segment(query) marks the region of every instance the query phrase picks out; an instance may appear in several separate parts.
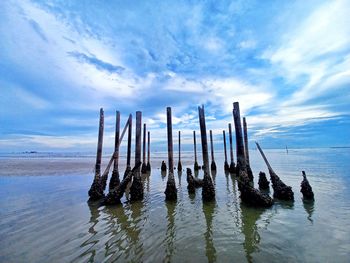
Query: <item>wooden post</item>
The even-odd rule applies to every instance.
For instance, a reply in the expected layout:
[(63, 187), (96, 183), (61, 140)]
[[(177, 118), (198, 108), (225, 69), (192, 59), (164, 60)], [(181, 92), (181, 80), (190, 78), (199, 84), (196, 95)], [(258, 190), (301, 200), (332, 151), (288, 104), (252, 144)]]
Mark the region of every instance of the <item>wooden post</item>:
[(239, 169), (246, 170), (246, 164), (245, 157), (243, 140), (242, 129), (240, 114), (239, 103), (234, 101), (233, 106), (233, 115), (235, 127), (236, 146), (237, 162), (237, 169), (239, 172)]
[(173, 147), (172, 126), (172, 118), (171, 107), (167, 107), (167, 131), (168, 151), (168, 159), (169, 173), (167, 182), (166, 191), (165, 189), (166, 200), (176, 200), (177, 198), (177, 191), (175, 183), (175, 181), (173, 173), (174, 164), (173, 157)]
[(179, 157), (178, 163), (178, 167), (177, 165), (178, 172), (182, 171), (181, 155), (181, 131), (178, 131), (178, 155), (179, 153), (178, 159)]
[(128, 131), (128, 135), (127, 152), (127, 168), (130, 168), (131, 170), (131, 154), (132, 138), (132, 114), (130, 114), (129, 117)]
[(141, 171), (142, 173), (146, 173), (147, 172), (146, 157), (146, 123), (144, 123), (143, 130), (143, 158)]
[(104, 123), (104, 112), (102, 107), (100, 110), (100, 113), (99, 127), (98, 138), (97, 153), (96, 157), (95, 174), (95, 178), (96, 178), (100, 177), (101, 173), (101, 167), (102, 153), (103, 141)]
[[(142, 116), (142, 112), (137, 110), (136, 115), (136, 126), (135, 147), (135, 164), (137, 164), (142, 161), (141, 160), (141, 136)], [(130, 198), (132, 201), (141, 200), (143, 199), (143, 187), (141, 179), (140, 171), (139, 167), (135, 174), (132, 185), (130, 189), (130, 194), (131, 198)]]
[(104, 113), (103, 108), (100, 109), (99, 126), (98, 139), (97, 150), (96, 159), (95, 170), (95, 174), (94, 179), (89, 191), (88, 190), (89, 199), (92, 200), (98, 200), (104, 197), (103, 186), (102, 188), (101, 177), (101, 169), (102, 151), (103, 141), (104, 121)]
[(198, 108), (199, 118), (201, 135), (202, 153), (203, 157), (204, 173), (203, 186), (202, 195), (202, 199), (205, 201), (210, 201), (214, 199), (215, 199), (215, 190), (213, 184), (212, 179), (209, 172), (209, 161), (208, 148), (207, 141), (206, 126), (205, 121), (204, 106)]
[(199, 166), (198, 164), (197, 157), (196, 142), (196, 133), (194, 130), (193, 132), (194, 148), (194, 158), (195, 156), (194, 170), (197, 171), (199, 170)]
[(225, 130), (223, 130), (223, 134), (224, 148), (224, 157), (225, 155), (224, 169), (225, 171), (229, 171), (229, 166), (227, 160), (227, 156), (226, 143), (226, 139)]
[(114, 162), (113, 170), (109, 185), (109, 189), (113, 189), (113, 188), (118, 186), (120, 183), (118, 167), (119, 157), (119, 147), (120, 127), (120, 112), (118, 111), (116, 111), (116, 118), (115, 135)]
[(229, 131), (229, 135), (230, 149), (230, 158), (231, 160), (229, 169), (230, 173), (236, 173), (236, 169), (234, 161), (233, 151), (232, 138), (232, 130), (231, 123), (228, 124)]
[(211, 152), (211, 169), (212, 171), (216, 171), (216, 165), (214, 155), (214, 148), (212, 134), (212, 130), (210, 130), (210, 136)]
[(252, 170), (250, 166), (249, 154), (248, 139), (247, 126), (246, 119), (247, 118), (243, 117), (243, 126), (244, 140), (245, 158), (247, 170), (248, 176), (251, 181), (254, 179)]
[(147, 138), (148, 136), (148, 140), (147, 155), (147, 171), (149, 172), (151, 171), (150, 160), (150, 131), (148, 131)]

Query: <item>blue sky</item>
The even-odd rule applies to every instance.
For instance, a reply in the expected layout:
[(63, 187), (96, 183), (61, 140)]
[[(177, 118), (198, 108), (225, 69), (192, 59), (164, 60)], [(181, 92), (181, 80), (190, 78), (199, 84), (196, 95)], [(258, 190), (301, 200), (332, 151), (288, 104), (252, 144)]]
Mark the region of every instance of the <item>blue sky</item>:
[(222, 129), (227, 129), (227, 123), (232, 121), (232, 103), (239, 100), (242, 115), (247, 117), (250, 139), (260, 141), (266, 147), (321, 147), (350, 145), (350, 14), (350, 1), (163, 1), (22, 1), (10, 0), (0, 2), (0, 151), (47, 150), (94, 150), (96, 146), (99, 107), (104, 107), (106, 116), (105, 147), (113, 147), (114, 112), (118, 109), (122, 113), (122, 126), (129, 114), (141, 110), (151, 132), (154, 148), (164, 149), (166, 136), (165, 119), (166, 106), (173, 106), (174, 133), (182, 129), (184, 143), (190, 147), (192, 130), (199, 130), (197, 106), (202, 104), (206, 106), (207, 128), (213, 130), (217, 147), (221, 147)]

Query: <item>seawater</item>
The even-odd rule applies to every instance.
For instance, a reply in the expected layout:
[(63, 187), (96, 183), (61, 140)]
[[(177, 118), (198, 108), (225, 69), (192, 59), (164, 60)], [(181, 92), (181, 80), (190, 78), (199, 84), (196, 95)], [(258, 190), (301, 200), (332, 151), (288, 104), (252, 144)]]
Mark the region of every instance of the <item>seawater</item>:
[[(178, 191), (178, 202), (166, 202), (164, 193), (167, 177), (161, 174), (159, 169), (161, 161), (166, 159), (166, 153), (153, 153), (151, 174), (143, 177), (145, 198), (142, 202), (130, 203), (124, 196), (122, 205), (109, 207), (87, 202), (87, 193), (93, 178), (94, 156), (79, 154), (50, 154), (0, 155), (0, 262), (122, 262), (126, 261), (141, 262), (350, 262), (350, 174), (350, 149), (290, 149), (288, 154), (283, 150), (264, 150), (275, 171), (285, 183), (292, 186), (295, 196), (295, 202), (276, 201), (271, 209), (259, 209), (247, 206), (241, 202), (235, 176), (225, 174), (223, 170), (223, 157), (221, 153), (216, 153), (217, 174), (213, 176), (216, 192), (216, 202), (202, 203), (201, 189), (197, 189), (195, 195), (188, 195), (185, 168), (194, 166), (192, 152), (183, 153), (183, 174), (175, 170), (175, 178)], [(300, 187), (302, 169), (306, 171), (307, 176), (315, 194), (315, 202), (303, 202)], [(252, 150), (250, 156), (256, 188), (259, 171), (268, 171), (257, 151)], [(120, 174), (123, 174), (125, 161), (122, 157)], [(108, 162), (108, 158), (103, 158), (104, 165)], [(270, 185), (270, 196), (274, 192)], [(201, 170), (197, 176), (203, 177)]]

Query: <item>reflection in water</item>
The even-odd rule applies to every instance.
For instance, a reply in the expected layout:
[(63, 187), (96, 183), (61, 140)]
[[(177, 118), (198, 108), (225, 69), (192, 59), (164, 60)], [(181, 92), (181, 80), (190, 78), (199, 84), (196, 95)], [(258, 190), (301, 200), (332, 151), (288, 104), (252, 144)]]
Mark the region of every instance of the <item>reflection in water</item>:
[(206, 222), (206, 231), (204, 235), (206, 243), (206, 255), (209, 263), (210, 262), (216, 262), (216, 250), (213, 241), (213, 230), (212, 223), (213, 219), (214, 211), (216, 207), (216, 203), (214, 202), (204, 202), (203, 205), (203, 210)]
[(233, 199), (233, 204), (235, 208), (234, 210), (236, 214), (234, 217), (235, 219), (235, 223), (236, 227), (239, 227), (240, 225), (239, 207), (240, 200), (237, 194), (238, 192), (237, 184), (236, 183), (236, 179), (235, 175), (234, 175), (230, 173), (229, 176), (231, 177), (232, 183), (232, 189), (233, 195), (234, 201)]
[(181, 182), (182, 174), (182, 170), (178, 170), (177, 172), (178, 176), (179, 185), (181, 188)]
[(314, 200), (303, 200), (303, 204), (304, 208), (308, 215), (307, 219), (312, 223), (313, 223), (312, 215), (314, 211)]
[(164, 262), (171, 262), (172, 257), (174, 252), (174, 242), (176, 229), (175, 224), (175, 214), (176, 202), (170, 201), (166, 201), (167, 215), (167, 222), (168, 220), (166, 235), (166, 241), (165, 239), (166, 247), (166, 253), (165, 257)]
[(164, 182), (164, 178), (166, 177), (166, 171), (161, 171), (161, 176)]
[(211, 173), (214, 185), (215, 187), (216, 183), (215, 181), (217, 172), (216, 170), (212, 170)]

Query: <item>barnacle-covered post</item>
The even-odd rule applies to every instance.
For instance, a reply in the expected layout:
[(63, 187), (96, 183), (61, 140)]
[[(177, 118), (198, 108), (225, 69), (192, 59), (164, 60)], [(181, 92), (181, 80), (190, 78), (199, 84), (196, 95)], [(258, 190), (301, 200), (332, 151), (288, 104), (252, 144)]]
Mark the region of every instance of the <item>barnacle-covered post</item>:
[(116, 120), (115, 135), (115, 139), (114, 158), (114, 163), (113, 170), (109, 185), (109, 189), (112, 189), (120, 184), (119, 171), (118, 172), (119, 153), (119, 147), (120, 127), (120, 112), (118, 111), (116, 111)]
[(210, 130), (210, 136), (211, 152), (211, 169), (212, 171), (216, 171), (216, 165), (214, 155), (214, 147), (213, 143), (212, 130)]
[[(132, 201), (141, 200), (143, 199), (143, 187), (141, 179), (140, 169), (138, 168), (133, 177), (133, 181), (132, 185), (130, 189), (130, 198)], [(137, 110), (136, 115), (136, 126), (135, 147), (135, 164), (137, 164), (141, 162), (141, 136), (142, 116), (142, 112)]]
[(168, 161), (169, 171), (167, 183), (166, 190), (165, 189), (166, 200), (176, 200), (177, 198), (177, 191), (175, 183), (175, 180), (173, 172), (174, 167), (173, 154), (173, 147), (172, 126), (172, 118), (171, 107), (167, 107), (167, 131), (168, 151)]
[(215, 199), (215, 191), (212, 179), (210, 175), (209, 168), (209, 163), (208, 146), (207, 141), (206, 126), (205, 121), (204, 106), (200, 107), (198, 107), (199, 118), (201, 135), (201, 140), (202, 150), (204, 174), (203, 183), (202, 195), (202, 199), (205, 201), (211, 201)]
[(178, 155), (179, 161), (178, 159), (178, 164), (177, 168), (179, 172), (182, 171), (181, 155), (181, 131), (178, 131)]
[(95, 174), (93, 182), (88, 193), (90, 198), (90, 200), (97, 200), (104, 197), (103, 188), (102, 184), (101, 183), (101, 169), (102, 151), (103, 141), (104, 121), (104, 113), (103, 108), (100, 109), (99, 126), (98, 139), (97, 150), (96, 159), (95, 170)]
[(249, 155), (248, 138), (247, 126), (246, 119), (247, 118), (243, 117), (243, 123), (244, 141), (245, 157), (246, 163), (248, 176), (251, 181), (253, 181), (254, 177), (253, 178), (253, 173), (250, 164)]

